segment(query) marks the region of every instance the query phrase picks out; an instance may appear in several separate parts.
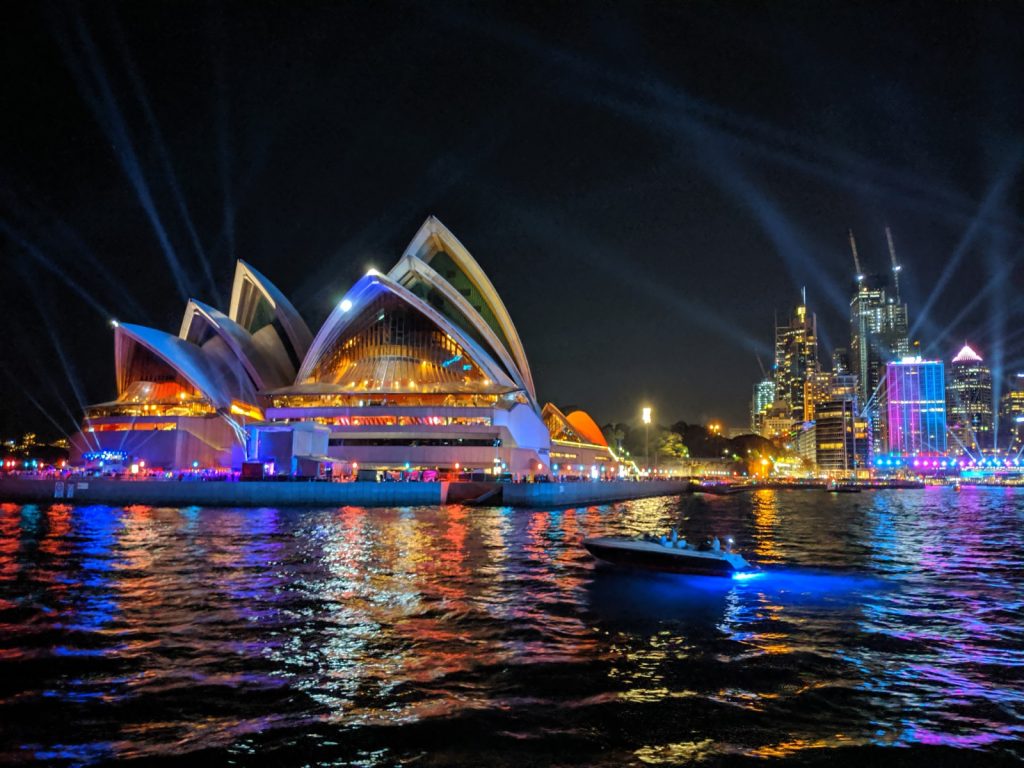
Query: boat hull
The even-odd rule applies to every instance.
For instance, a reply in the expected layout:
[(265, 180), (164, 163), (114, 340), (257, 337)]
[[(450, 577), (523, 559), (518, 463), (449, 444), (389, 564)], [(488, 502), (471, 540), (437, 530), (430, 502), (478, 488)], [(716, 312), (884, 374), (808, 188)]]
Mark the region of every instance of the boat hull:
[(698, 484), (691, 486), (691, 492), (696, 493), (723, 496), (735, 495), (741, 493), (745, 490), (749, 490), (748, 488), (732, 486), (727, 484), (707, 485), (702, 485)]
[(733, 556), (742, 564), (739, 568), (733, 561), (722, 556), (690, 550), (677, 550), (657, 545), (644, 546), (604, 539), (589, 539), (584, 541), (585, 548), (597, 559), (616, 565), (653, 571), (686, 574), (721, 576), (728, 577), (742, 570), (747, 563), (737, 556)]

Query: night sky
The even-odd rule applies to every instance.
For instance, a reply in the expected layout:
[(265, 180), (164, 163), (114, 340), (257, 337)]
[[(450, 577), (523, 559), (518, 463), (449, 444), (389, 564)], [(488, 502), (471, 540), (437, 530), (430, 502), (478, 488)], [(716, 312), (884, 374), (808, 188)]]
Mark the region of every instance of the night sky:
[(583, 406), (601, 423), (632, 418), (649, 402), (663, 423), (721, 418), (730, 426), (745, 424), (751, 388), (770, 361), (773, 313), (787, 314), (804, 287), (818, 316), (823, 358), (848, 342), (848, 303), (853, 273), (846, 232), (853, 227), (868, 271), (888, 270), (884, 226), (892, 228), (914, 332), (926, 353), (949, 359), (966, 339), (999, 371), (1024, 369), (1024, 8), (998, 3), (888, 5), (817, 3), (528, 4), (150, 3), (11, 4), (0, 32), (4, 78), (0, 116), (0, 246), (3, 331), (0, 335), (0, 434), (73, 432), (83, 404), (115, 396), (111, 317), (176, 333), (189, 294), (225, 309), (235, 258), (246, 258), (288, 294), (315, 332), (335, 302), (369, 266), (388, 270), (427, 214), (436, 214), (474, 254), (501, 294), (525, 344), (542, 401)]

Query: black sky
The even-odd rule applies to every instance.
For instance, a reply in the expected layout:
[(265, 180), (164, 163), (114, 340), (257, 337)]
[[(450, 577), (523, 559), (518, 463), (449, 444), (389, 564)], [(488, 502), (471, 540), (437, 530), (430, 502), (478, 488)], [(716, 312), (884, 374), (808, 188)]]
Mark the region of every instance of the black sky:
[(177, 332), (187, 293), (225, 308), (235, 258), (248, 259), (291, 297), (314, 331), (337, 299), (370, 266), (389, 268), (427, 214), (436, 214), (470, 249), (502, 294), (527, 349), (541, 398), (586, 407), (599, 422), (633, 417), (642, 401), (652, 402), (663, 422), (717, 418), (744, 424), (751, 385), (759, 376), (756, 353), (768, 364), (773, 312), (787, 313), (804, 285), (822, 331), (823, 357), (848, 339), (847, 302), (852, 269), (845, 233), (852, 226), (869, 269), (888, 267), (883, 226), (892, 226), (915, 334), (928, 353), (948, 359), (966, 338), (1000, 369), (1024, 369), (1024, 11), (1012, 4), (658, 3), (649, 5), (304, 3), (268, 4), (147, 3), (7, 6), (0, 55), (5, 73), (0, 114), (0, 250), (4, 331), (0, 335), (0, 435), (73, 429), (82, 402), (107, 401), (114, 393), (111, 317)]

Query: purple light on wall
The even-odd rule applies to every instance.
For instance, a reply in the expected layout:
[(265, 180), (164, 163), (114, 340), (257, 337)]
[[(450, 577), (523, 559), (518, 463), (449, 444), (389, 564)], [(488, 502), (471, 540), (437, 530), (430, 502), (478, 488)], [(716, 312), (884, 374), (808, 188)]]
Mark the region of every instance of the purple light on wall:
[(907, 358), (902, 361), (889, 363), (886, 367), (886, 384), (888, 427), (888, 448), (890, 452), (906, 454), (927, 453), (946, 453), (946, 436), (944, 365), (941, 361), (926, 361), (919, 358)]

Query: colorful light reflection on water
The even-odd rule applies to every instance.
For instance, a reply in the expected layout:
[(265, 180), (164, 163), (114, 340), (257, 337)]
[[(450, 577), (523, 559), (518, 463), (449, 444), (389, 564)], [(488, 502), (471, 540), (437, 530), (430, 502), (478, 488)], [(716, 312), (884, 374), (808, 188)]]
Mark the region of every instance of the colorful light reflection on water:
[[(938, 763), (1021, 758), (1024, 713), (1024, 492), (980, 489), (835, 494), (763, 491), (747, 496), (646, 500), (610, 506), (550, 511), (461, 508), (289, 510), (222, 510), (0, 505), (0, 761), (94, 764), (117, 758), (192, 757), (215, 763), (351, 762), (368, 765), (427, 760), (444, 765), (511, 765), (554, 762), (600, 765), (728, 762), (742, 756), (801, 763), (828, 753), (855, 764), (907, 747)], [(762, 570), (733, 579), (622, 572), (596, 565), (579, 546), (583, 536), (661, 531), (676, 524), (691, 540), (713, 532), (730, 535)]]

